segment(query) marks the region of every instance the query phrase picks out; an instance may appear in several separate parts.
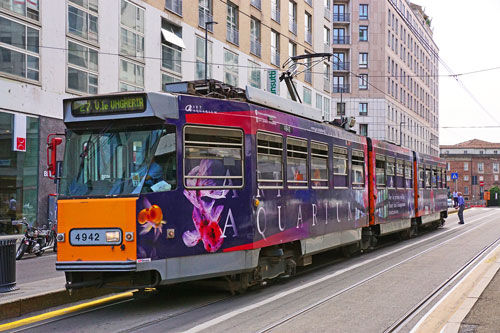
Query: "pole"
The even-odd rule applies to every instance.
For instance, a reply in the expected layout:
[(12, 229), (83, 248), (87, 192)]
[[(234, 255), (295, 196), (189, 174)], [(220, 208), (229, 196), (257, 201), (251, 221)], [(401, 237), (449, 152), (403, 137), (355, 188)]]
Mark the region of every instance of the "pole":
[(205, 81), (207, 81), (207, 73), (208, 67), (207, 63), (208, 47), (208, 37), (207, 32), (209, 23), (210, 24), (218, 24), (218, 22), (212, 21), (206, 21), (205, 24)]

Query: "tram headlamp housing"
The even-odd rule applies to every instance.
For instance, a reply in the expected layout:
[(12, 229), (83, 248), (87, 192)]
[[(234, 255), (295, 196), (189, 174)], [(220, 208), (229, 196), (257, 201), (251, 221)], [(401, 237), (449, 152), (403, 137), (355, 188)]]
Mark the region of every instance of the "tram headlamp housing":
[(120, 240), (120, 232), (118, 231), (107, 231), (106, 234), (106, 242), (119, 242)]
[(56, 237), (57, 242), (64, 242), (65, 240), (65, 234), (63, 233), (58, 233)]

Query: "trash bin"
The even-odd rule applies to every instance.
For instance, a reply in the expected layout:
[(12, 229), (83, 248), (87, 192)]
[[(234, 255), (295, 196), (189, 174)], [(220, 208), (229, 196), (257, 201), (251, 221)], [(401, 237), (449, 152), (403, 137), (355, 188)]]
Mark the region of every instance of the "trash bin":
[(16, 248), (16, 239), (14, 238), (12, 239), (8, 239), (0, 240), (0, 293), (4, 293), (18, 289), (16, 286), (16, 260), (15, 256)]

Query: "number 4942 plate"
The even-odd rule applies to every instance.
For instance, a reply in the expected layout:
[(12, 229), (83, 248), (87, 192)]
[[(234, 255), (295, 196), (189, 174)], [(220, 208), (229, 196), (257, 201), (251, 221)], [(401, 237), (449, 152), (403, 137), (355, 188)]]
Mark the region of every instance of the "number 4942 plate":
[(121, 229), (113, 228), (108, 229), (72, 229), (69, 235), (70, 240), (70, 244), (74, 246), (97, 245), (117, 245), (121, 244), (122, 240), (122, 233)]

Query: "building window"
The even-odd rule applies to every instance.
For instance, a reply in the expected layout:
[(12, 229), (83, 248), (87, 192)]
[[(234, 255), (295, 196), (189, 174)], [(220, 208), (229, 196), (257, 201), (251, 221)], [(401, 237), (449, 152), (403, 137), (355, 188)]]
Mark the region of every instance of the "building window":
[[(38, 1), (8, 0), (0, 0), (0, 7), (11, 11), (15, 13), (37, 21), (39, 21), (39, 6)], [(92, 3), (96, 3), (98, 0), (91, 0)]]
[(308, 44), (312, 45), (312, 17), (309, 13), (305, 12), (304, 21), (305, 19), (304, 25), (305, 23), (305, 40)]
[(239, 32), (238, 28), (239, 23), (238, 16), (238, 6), (235, 5), (230, 2), (227, 2), (227, 33), (226, 40), (236, 45), (239, 45)]
[(166, 84), (171, 83), (178, 82), (182, 81), (180, 79), (174, 76), (167, 74), (162, 73), (162, 78), (161, 89), (164, 91), (166, 91)]
[(360, 4), (359, 7), (359, 19), (362, 20), (367, 20), (368, 18), (368, 4)]
[(39, 53), (39, 30), (34, 28), (0, 16), (0, 72), (12, 75), (18, 77), (32, 80), (39, 81), (39, 64), (40, 60)]
[(312, 105), (312, 93), (311, 89), (304, 87), (303, 88), (303, 103), (308, 105)]
[[(305, 82), (312, 83), (312, 73), (311, 69), (312, 67), (312, 63), (310, 58), (306, 59), (305, 60), (304, 79)], [(307, 55), (311, 54), (309, 52), (305, 51), (305, 54)]]
[(324, 97), (323, 106), (324, 107), (323, 111), (324, 117), (322, 118), (326, 121), (330, 121), (331, 119), (331, 114), (330, 101), (331, 100), (326, 97)]
[(478, 171), (479, 173), (483, 173), (484, 171), (484, 162), (478, 162)]
[(469, 176), (468, 175), (464, 175), (464, 181), (469, 181)]
[(359, 89), (364, 90), (368, 89), (368, 74), (360, 74), (359, 77)]
[(469, 187), (468, 186), (464, 186), (464, 195), (469, 195)]
[(464, 171), (468, 171), (469, 169), (469, 163), (468, 162), (464, 162)]
[(336, 109), (337, 115), (344, 116), (345, 114), (345, 102), (339, 102), (337, 103), (336, 104)]
[(496, 183), (499, 179), (499, 175), (494, 175), (494, 180)]
[[(205, 79), (205, 41), (203, 37), (196, 36), (196, 69), (195, 73), (196, 79)], [(207, 55), (207, 78), (212, 78), (212, 42), (208, 40), (207, 45), (208, 50)]]
[(131, 56), (143, 60), (144, 54), (144, 9), (141, 8), (127, 1), (123, 0), (121, 2), (121, 27), (120, 50), (120, 54)]
[(205, 25), (205, 22), (209, 22), (213, 21), (212, 10), (212, 0), (199, 0), (199, 12), (198, 25), (203, 29), (207, 28), (208, 31), (213, 32), (213, 24), (211, 24)]
[(363, 136), (368, 136), (368, 124), (360, 124), (359, 127), (360, 131), (360, 135)]
[(251, 0), (251, 5), (260, 10), (261, 8), (261, 0)]
[(330, 29), (326, 27), (324, 27), (324, 31), (323, 35), (324, 37), (325, 51), (331, 52), (330, 49), (330, 43), (331, 45), (330, 39), (331, 41)]
[(289, 31), (291, 32), (295, 35), (297, 35), (297, 6), (295, 2), (291, 1), (289, 1)]
[(359, 40), (362, 41), (368, 41), (368, 26), (360, 26), (359, 29)]
[(362, 116), (367, 116), (368, 114), (368, 103), (359, 103), (359, 115)]
[(227, 50), (224, 50), (224, 83), (237, 87), (238, 85), (238, 55), (234, 53)]
[(250, 35), (250, 39), (251, 43), (250, 52), (255, 55), (259, 57), (261, 56), (261, 25), (260, 21), (256, 20), (255, 18), (251, 18)]
[[(319, 94), (316, 94), (316, 108), (322, 111), (323, 111), (323, 96)], [(324, 120), (324, 117), (323, 118)]]
[(368, 68), (368, 53), (359, 53), (359, 68)]
[(329, 91), (330, 91), (330, 67), (328, 64), (324, 63), (324, 69), (323, 74), (324, 72), (324, 90)]
[(248, 73), (248, 77), (249, 85), (260, 89), (261, 87), (261, 66), (256, 63), (249, 61)]
[(349, 44), (349, 36), (346, 36), (345, 33), (345, 29), (343, 28), (334, 28), (333, 31), (333, 44)]
[(119, 87), (120, 91), (140, 91), (144, 89), (144, 67), (140, 65), (121, 59), (120, 62), (120, 80)]
[(499, 164), (498, 162), (494, 162), (492, 166), (493, 173), (499, 173)]
[(280, 35), (276, 32), (273, 30), (271, 30), (271, 64), (275, 65), (276, 66), (280, 66), (280, 55), (279, 50), (280, 46), (279, 39)]
[(98, 42), (98, 15), (97, 17), (98, 9), (97, 0), (87, 2), (87, 1), (70, 0), (72, 4), (68, 4), (68, 33), (74, 36), (96, 43)]
[(271, 17), (275, 22), (280, 23), (280, 0), (271, 0)]
[(168, 10), (177, 14), (180, 16), (182, 16), (182, 0), (166, 0), (165, 4), (165, 8)]
[(162, 23), (162, 69), (170, 70), (177, 74), (181, 75), (182, 71), (182, 62), (181, 58), (182, 54), (182, 50), (185, 46), (182, 40), (182, 28), (163, 20)]
[(88, 94), (98, 94), (98, 51), (68, 40), (68, 49), (67, 56), (68, 66), (67, 70), (68, 80), (67, 79), (68, 89)]

